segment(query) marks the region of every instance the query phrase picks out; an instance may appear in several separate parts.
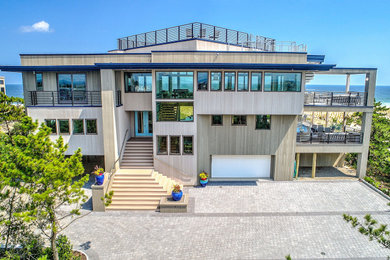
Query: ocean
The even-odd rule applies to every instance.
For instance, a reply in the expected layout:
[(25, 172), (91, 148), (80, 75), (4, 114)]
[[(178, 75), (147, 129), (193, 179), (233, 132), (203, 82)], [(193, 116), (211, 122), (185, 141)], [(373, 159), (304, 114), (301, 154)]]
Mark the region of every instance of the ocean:
[[(377, 101), (381, 101), (382, 103), (388, 107), (390, 107), (390, 86), (376, 86), (376, 92), (375, 97)], [(312, 85), (308, 84), (310, 85), (306, 85), (306, 91), (330, 91), (341, 92), (345, 91), (345, 85)], [(6, 84), (6, 89), (7, 95), (16, 97), (20, 97), (23, 98), (23, 89), (22, 84)], [(351, 85), (350, 90), (353, 91), (364, 91), (364, 86), (361, 86)]]

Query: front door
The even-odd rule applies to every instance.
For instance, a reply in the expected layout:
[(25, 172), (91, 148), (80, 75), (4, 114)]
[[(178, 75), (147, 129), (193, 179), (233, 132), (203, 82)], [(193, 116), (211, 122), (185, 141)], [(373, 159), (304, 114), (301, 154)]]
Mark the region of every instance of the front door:
[(138, 136), (152, 136), (153, 131), (152, 112), (150, 111), (135, 111), (135, 135)]

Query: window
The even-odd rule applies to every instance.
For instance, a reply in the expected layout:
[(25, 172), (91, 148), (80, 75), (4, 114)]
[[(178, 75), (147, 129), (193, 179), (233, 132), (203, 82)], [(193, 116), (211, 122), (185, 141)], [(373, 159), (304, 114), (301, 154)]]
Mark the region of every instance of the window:
[(150, 73), (125, 73), (125, 92), (151, 92), (152, 90), (152, 74)]
[(247, 117), (244, 115), (233, 115), (232, 118), (232, 125), (246, 125), (247, 123)]
[(36, 90), (39, 91), (43, 91), (43, 78), (42, 73), (37, 73), (35, 74), (36, 82)]
[(191, 102), (182, 102), (178, 103), (166, 102), (157, 102), (157, 121), (179, 121), (184, 122), (193, 121), (193, 103)]
[(56, 120), (54, 119), (47, 119), (46, 118), (45, 123), (50, 129), (51, 127), (51, 134), (57, 134), (57, 127)]
[(59, 134), (70, 134), (70, 129), (69, 120), (64, 119), (60, 119), (58, 120), (59, 128)]
[(197, 80), (198, 90), (206, 90), (207, 92), (208, 88), (208, 72), (198, 72), (197, 75)]
[(252, 72), (251, 75), (251, 91), (261, 91), (262, 89), (262, 73), (260, 72)]
[(156, 72), (156, 98), (161, 99), (193, 99), (193, 72)]
[(265, 73), (265, 83), (264, 90), (267, 91), (271, 91), (292, 92), (300, 92), (301, 90), (301, 73)]
[(0, 80), (0, 84), (4, 84), (4, 80)]
[(95, 119), (88, 119), (84, 120), (86, 121), (86, 134), (97, 134), (97, 120)]
[(221, 115), (212, 115), (212, 125), (223, 125), (223, 116)]
[(84, 134), (84, 120), (82, 119), (73, 119), (73, 134), (77, 135), (78, 134)]
[(237, 85), (238, 91), (248, 91), (248, 87), (249, 73), (247, 72), (238, 72), (238, 81)]
[(211, 72), (211, 90), (214, 91), (220, 91), (222, 88), (222, 73), (220, 72)]
[(269, 130), (271, 126), (271, 116), (269, 115), (256, 115), (256, 129), (265, 129)]
[(224, 75), (225, 75), (224, 88), (225, 91), (234, 91), (235, 89), (235, 72), (225, 72)]
[(167, 154), (167, 136), (157, 136), (157, 154)]
[(58, 87), (59, 103), (87, 103), (86, 84), (86, 74), (58, 74)]
[(183, 136), (183, 154), (192, 155), (193, 153), (193, 137), (191, 136)]
[(175, 155), (180, 154), (180, 136), (170, 136), (170, 155)]

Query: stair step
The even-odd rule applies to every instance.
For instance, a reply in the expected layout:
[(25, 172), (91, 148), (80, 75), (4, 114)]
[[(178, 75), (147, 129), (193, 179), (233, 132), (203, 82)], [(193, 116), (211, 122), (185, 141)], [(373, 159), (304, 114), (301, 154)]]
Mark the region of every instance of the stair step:
[(113, 182), (113, 184), (159, 184), (156, 180), (152, 179), (148, 180), (132, 179), (114, 179)]
[(113, 203), (115, 201), (160, 201), (160, 197), (151, 196), (147, 197), (137, 196), (139, 197), (125, 197), (127, 196), (116, 197), (114, 193), (114, 196), (112, 198)]
[(141, 198), (147, 197), (151, 197), (158, 198), (170, 196), (166, 191), (162, 192), (153, 192), (155, 193), (141, 192), (137, 191), (137, 192), (124, 191), (120, 191), (114, 190), (114, 194), (113, 198), (124, 197), (143, 197)]
[(112, 188), (115, 189), (119, 188), (119, 189), (123, 188), (124, 189), (128, 188), (133, 189), (150, 189), (158, 189), (163, 190), (162, 185), (161, 187), (159, 183), (151, 184), (133, 184), (115, 183), (115, 181), (112, 185)]
[(126, 205), (122, 206), (110, 206), (105, 209), (109, 211), (114, 210), (156, 210), (157, 208), (158, 207), (153, 205), (151, 206), (129, 206)]
[(139, 162), (145, 161), (149, 162), (153, 161), (153, 158), (151, 157), (129, 157), (121, 160), (123, 161), (121, 162), (127, 161), (125, 162), (130, 161), (128, 162), (133, 161), (141, 161)]
[(153, 167), (154, 166), (147, 165), (149, 166), (122, 166), (121, 164), (121, 168), (124, 169), (149, 169)]
[(139, 200), (135, 201), (119, 200), (121, 201), (112, 201), (112, 204), (111, 202), (110, 206), (123, 205), (155, 205), (159, 205), (159, 200), (149, 200), (143, 201)]
[(150, 194), (159, 193), (166, 193), (168, 192), (164, 190), (162, 186), (152, 187), (137, 187), (115, 186), (117, 187), (113, 187), (115, 194), (118, 194), (120, 192), (135, 192), (152, 193)]

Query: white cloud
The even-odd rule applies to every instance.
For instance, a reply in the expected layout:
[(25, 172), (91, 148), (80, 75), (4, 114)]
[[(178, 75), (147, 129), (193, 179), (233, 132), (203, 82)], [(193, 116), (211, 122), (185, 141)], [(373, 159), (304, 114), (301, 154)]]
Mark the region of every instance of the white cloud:
[(29, 26), (22, 26), (21, 29), (22, 32), (51, 32), (53, 31), (50, 27), (49, 23), (48, 23), (44, 21), (39, 21), (41, 22), (34, 23), (33, 25)]

